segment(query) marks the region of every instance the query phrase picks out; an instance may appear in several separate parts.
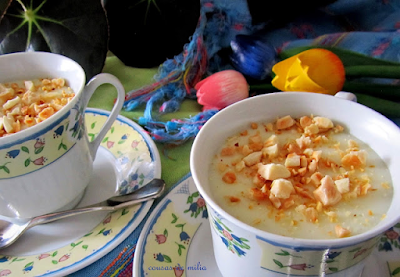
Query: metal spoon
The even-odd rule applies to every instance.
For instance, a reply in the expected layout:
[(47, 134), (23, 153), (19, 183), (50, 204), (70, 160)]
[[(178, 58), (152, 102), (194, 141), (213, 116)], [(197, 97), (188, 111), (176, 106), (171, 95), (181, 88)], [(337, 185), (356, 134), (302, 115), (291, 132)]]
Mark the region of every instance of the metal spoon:
[(0, 249), (7, 247), (12, 244), (26, 231), (31, 228), (38, 225), (77, 215), (83, 214), (96, 211), (113, 211), (122, 208), (128, 207), (161, 196), (165, 188), (165, 182), (161, 179), (153, 179), (149, 183), (129, 194), (112, 197), (99, 203), (85, 207), (51, 213), (31, 218), (13, 218), (2, 216), (0, 214)]

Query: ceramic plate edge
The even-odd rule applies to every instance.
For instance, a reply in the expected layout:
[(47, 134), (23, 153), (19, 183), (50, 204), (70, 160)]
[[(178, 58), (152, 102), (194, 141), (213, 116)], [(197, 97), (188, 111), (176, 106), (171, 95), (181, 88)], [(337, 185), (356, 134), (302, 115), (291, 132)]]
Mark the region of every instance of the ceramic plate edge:
[[(142, 221), (147, 214), (155, 200), (149, 200), (139, 208), (140, 214), (136, 213), (136, 214), (114, 239), (110, 241), (98, 251), (71, 265), (53, 272), (46, 273), (39, 276), (59, 276), (59, 274), (71, 274), (90, 265), (104, 256), (111, 251), (131, 234)], [(156, 145), (149, 135), (145, 132), (143, 128), (132, 120), (122, 115), (118, 115), (117, 120), (122, 122), (130, 126), (142, 136), (148, 147), (152, 159), (156, 164), (154, 177), (161, 178), (161, 162), (159, 153)], [(91, 113), (103, 115), (107, 115), (111, 112), (105, 110), (94, 108), (87, 108), (84, 113)]]
[[(144, 242), (147, 237), (147, 231), (151, 222), (151, 220), (147, 220), (143, 227), (141, 234), (140, 234), (136, 245), (136, 249), (134, 257), (132, 271), (133, 277), (138, 277), (140, 276), (139, 267), (141, 260), (142, 259), (136, 258), (135, 259), (137, 253), (136, 251), (141, 248)], [(160, 213), (160, 210), (170, 198), (174, 193), (178, 186), (179, 186), (185, 181), (192, 177), (191, 173), (190, 172), (183, 177), (169, 190), (167, 194), (157, 205), (151, 213), (148, 218), (149, 219), (153, 218), (153, 217), (159, 213)]]

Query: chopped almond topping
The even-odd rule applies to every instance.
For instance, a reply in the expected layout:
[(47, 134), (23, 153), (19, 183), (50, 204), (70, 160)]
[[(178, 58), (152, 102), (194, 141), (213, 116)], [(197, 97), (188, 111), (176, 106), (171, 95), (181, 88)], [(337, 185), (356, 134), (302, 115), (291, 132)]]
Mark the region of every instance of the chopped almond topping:
[(365, 150), (360, 150), (362, 151), (351, 151), (343, 157), (341, 161), (344, 167), (352, 167), (357, 168), (364, 167), (366, 164), (367, 155)]
[(236, 150), (234, 146), (230, 146), (228, 147), (224, 147), (221, 151), (221, 156), (231, 156), (235, 154)]
[[(262, 200), (269, 211), (265, 215), (278, 222), (284, 219), (292, 210), (304, 215), (304, 221), (319, 223), (319, 217), (323, 216), (333, 223), (339, 222), (341, 214), (333, 206), (341, 202), (364, 196), (377, 189), (372, 187), (370, 177), (366, 174), (359, 174), (367, 169), (367, 151), (359, 149), (359, 145), (356, 141), (349, 139), (347, 143), (347, 149), (343, 149), (338, 141), (331, 140), (330, 135), (341, 132), (345, 129), (339, 125), (334, 125), (330, 119), (318, 116), (304, 116), (296, 120), (289, 116), (285, 116), (272, 123), (262, 123), (263, 128), (259, 128), (260, 124), (252, 123), (250, 128), (257, 131), (245, 131), (239, 134), (246, 137), (233, 137), (229, 143), (235, 145), (223, 148), (220, 153), (220, 157), (232, 156), (221, 160), (217, 166), (225, 183), (230, 184), (237, 182), (237, 174), (252, 179), (251, 187), (248, 194), (242, 192), (242, 196), (254, 201), (247, 207), (252, 210), (254, 205), (263, 205)], [(338, 238), (349, 236), (351, 232), (347, 229), (337, 225), (334, 230)], [(228, 196), (228, 200), (232, 203), (240, 202), (240, 197)], [(266, 140), (262, 132), (274, 132)], [(389, 183), (381, 183), (382, 188), (390, 188)], [(289, 134), (288, 138), (284, 135), (278, 138), (277, 134)], [(369, 210), (367, 215), (374, 216), (373, 211)], [(325, 147), (336, 152), (325, 151)], [(354, 214), (348, 211), (350, 217)]]
[(285, 166), (280, 164), (271, 163), (269, 164), (263, 165), (259, 165), (258, 172), (261, 176), (262, 177), (267, 180), (275, 180), (281, 178), (287, 178), (291, 176), (290, 172)]
[(236, 203), (241, 201), (241, 199), (237, 197), (233, 196), (230, 196), (229, 199), (231, 203)]
[(278, 130), (286, 129), (292, 127), (295, 123), (295, 121), (291, 116), (287, 115), (287, 116), (280, 118), (276, 121), (276, 126)]
[(336, 204), (340, 201), (342, 197), (340, 193), (337, 189), (332, 179), (329, 175), (326, 175), (325, 177), (321, 179), (321, 184), (313, 193), (316, 199), (321, 202), (324, 206), (331, 206)]
[(340, 226), (341, 225), (336, 225), (335, 228), (335, 232), (337, 237), (340, 238), (346, 237), (350, 235), (351, 234), (350, 230), (347, 229)]
[(229, 184), (233, 184), (236, 180), (236, 174), (234, 172), (228, 171), (230, 172), (226, 172), (223, 176), (222, 179), (225, 183)]

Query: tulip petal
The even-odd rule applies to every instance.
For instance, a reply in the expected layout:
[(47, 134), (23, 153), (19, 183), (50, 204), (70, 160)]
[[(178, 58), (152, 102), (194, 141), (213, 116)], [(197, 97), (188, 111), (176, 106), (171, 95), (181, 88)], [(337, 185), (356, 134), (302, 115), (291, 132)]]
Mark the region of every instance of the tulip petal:
[(322, 86), (327, 90), (329, 94), (334, 94), (342, 89), (345, 79), (345, 70), (342, 62), (339, 57), (329, 50), (316, 48), (318, 49), (311, 49), (303, 52), (299, 54), (299, 58), (303, 64), (309, 66), (308, 74), (311, 79)]
[(243, 75), (239, 72), (234, 70), (226, 70), (215, 73), (196, 84), (195, 89), (197, 89), (196, 95), (198, 103), (204, 106), (203, 110), (214, 108), (221, 109), (229, 105), (249, 97), (249, 87), (246, 80)]
[(287, 76), (285, 86), (285, 91), (305, 91), (323, 93), (327, 93), (326, 89), (320, 86), (316, 83), (308, 76), (309, 66), (304, 66), (298, 56), (292, 65), (289, 70)]
[(326, 49), (315, 48), (315, 49), (306, 50), (296, 55), (275, 64), (272, 70), (276, 75), (272, 82), (273, 86), (283, 91), (304, 91), (331, 94), (334, 94), (342, 89), (345, 79), (345, 72), (343, 64), (338, 56)]
[(297, 54), (280, 62), (276, 64), (272, 67), (272, 70), (276, 75), (271, 82), (273, 86), (277, 88), (282, 91), (285, 91), (285, 85), (287, 77), (287, 73), (290, 67), (297, 58)]

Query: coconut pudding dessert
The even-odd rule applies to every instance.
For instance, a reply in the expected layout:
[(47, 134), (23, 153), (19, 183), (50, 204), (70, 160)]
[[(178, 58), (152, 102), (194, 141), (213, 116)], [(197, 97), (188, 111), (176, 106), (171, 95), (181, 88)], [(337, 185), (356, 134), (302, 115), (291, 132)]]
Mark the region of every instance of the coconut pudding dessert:
[(243, 130), (238, 130), (237, 135), (228, 138), (213, 158), (210, 173), (210, 187), (217, 203), (224, 210), (243, 222), (261, 230), (284, 236), (308, 239), (331, 239), (347, 237), (363, 233), (377, 225), (385, 216), (392, 200), (393, 190), (389, 171), (383, 160), (365, 143), (353, 136), (342, 126), (325, 117), (310, 115), (294, 118), (288, 115), (277, 119), (275, 122), (255, 122)]

